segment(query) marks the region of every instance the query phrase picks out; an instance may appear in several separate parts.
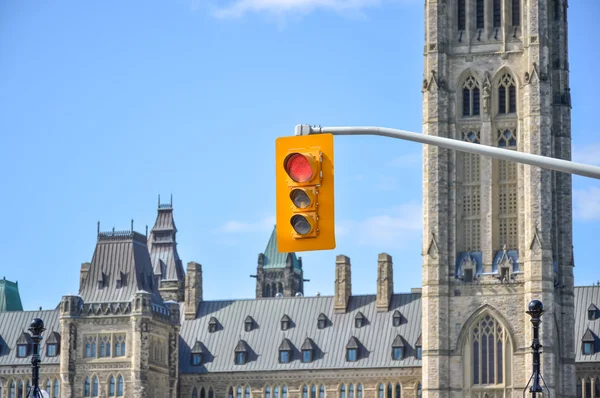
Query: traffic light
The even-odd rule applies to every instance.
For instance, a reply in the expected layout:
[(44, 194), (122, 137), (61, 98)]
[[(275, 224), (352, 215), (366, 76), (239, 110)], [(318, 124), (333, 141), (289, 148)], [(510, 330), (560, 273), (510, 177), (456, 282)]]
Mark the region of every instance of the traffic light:
[(333, 134), (317, 134), (315, 135), (281, 137), (276, 140), (276, 217), (278, 248), (279, 252), (294, 252), (314, 250), (326, 250), (335, 248), (334, 192), (333, 151)]

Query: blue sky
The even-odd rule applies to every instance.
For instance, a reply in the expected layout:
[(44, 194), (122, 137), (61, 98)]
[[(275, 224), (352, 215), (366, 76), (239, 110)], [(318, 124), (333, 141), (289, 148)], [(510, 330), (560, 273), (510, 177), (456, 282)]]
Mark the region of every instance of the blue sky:
[[(375, 125), (421, 132), (421, 86), (423, 70), (423, 0), (234, 0), (112, 1), (93, 2), (67, 1), (45, 2), (3, 1), (0, 6), (0, 168), (4, 171), (0, 202), (2, 212), (0, 277), (18, 281), (25, 308), (55, 307), (63, 294), (77, 293), (80, 263), (91, 260), (96, 240), (96, 223), (100, 220), (103, 229), (129, 229), (131, 218), (140, 233), (155, 222), (157, 197), (173, 194), (180, 254), (184, 262), (194, 260), (203, 264), (205, 299), (253, 298), (257, 255), (264, 250), (274, 224), (274, 138), (292, 134), (295, 124), (348, 125)], [(377, 253), (391, 253), (395, 264), (395, 291), (406, 291), (421, 284), (421, 145), (377, 137), (337, 137), (335, 141), (336, 173), (336, 220), (340, 230), (336, 250), (303, 253), (307, 295), (333, 293), (335, 254), (346, 254), (353, 262), (353, 294), (375, 293)], [(600, 131), (597, 124), (600, 52), (589, 36), (600, 15), (598, 0), (571, 1), (569, 43), (571, 76), (574, 160), (600, 165)], [(597, 243), (600, 232), (600, 181), (573, 177), (576, 284), (590, 284), (600, 278)]]

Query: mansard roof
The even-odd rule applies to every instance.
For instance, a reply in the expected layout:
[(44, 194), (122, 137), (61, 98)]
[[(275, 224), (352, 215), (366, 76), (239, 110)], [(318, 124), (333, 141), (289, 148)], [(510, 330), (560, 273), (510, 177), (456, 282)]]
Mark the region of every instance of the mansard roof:
[[(218, 301), (205, 301), (200, 304), (197, 320), (182, 320), (180, 347), (180, 372), (185, 373), (205, 373), (257, 371), (294, 370), (310, 369), (315, 370), (350, 368), (413, 367), (421, 365), (421, 360), (409, 355), (399, 363), (390, 357), (389, 350), (397, 334), (403, 335), (410, 346), (416, 341), (421, 333), (421, 318), (420, 293), (392, 294), (389, 312), (377, 312), (375, 295), (353, 296), (349, 299), (348, 312), (341, 314), (334, 312), (334, 298), (330, 296), (306, 297), (287, 297), (271, 299)], [(288, 339), (292, 347), (306, 347), (309, 336), (311, 346), (315, 349), (313, 361), (307, 364), (296, 358), (288, 363), (278, 363), (278, 352), (282, 339)], [(191, 349), (197, 340), (201, 340), (215, 358), (201, 367), (191, 367), (189, 360)], [(252, 349), (254, 359), (243, 365), (235, 365), (231, 358), (232, 351), (241, 339)], [(354, 362), (346, 362), (346, 345), (352, 336), (371, 354)], [(249, 312), (261, 327), (253, 332), (244, 332), (243, 321)], [(392, 312), (397, 309), (405, 315), (407, 322), (394, 328), (389, 320)], [(349, 328), (359, 311), (369, 320), (369, 324), (359, 329)], [(217, 317), (222, 327), (219, 333), (208, 333), (208, 322), (212, 316)], [(295, 327), (283, 332), (279, 326), (284, 313), (294, 320)], [(317, 319), (323, 313), (329, 321), (329, 327), (319, 330)]]
[[(39, 318), (43, 320), (46, 330), (43, 334), (44, 338), (41, 343), (40, 355), (41, 355), (42, 364), (58, 364), (61, 356), (47, 357), (45, 347), (48, 342), (46, 338), (50, 339), (53, 331), (59, 330), (59, 310), (45, 310), (43, 311), (13, 311), (0, 313), (0, 365), (30, 365), (31, 361), (31, 356), (20, 358), (17, 357), (17, 345), (22, 343), (25, 344), (30, 337), (28, 333), (28, 329), (32, 319)], [(27, 336), (23, 336), (24, 332)]]
[(0, 312), (13, 311), (23, 311), (22, 305), (18, 288), (18, 283), (9, 281), (5, 277), (2, 279), (0, 279)]
[(278, 252), (276, 229), (275, 225), (263, 256), (259, 256), (259, 262), (262, 262), (263, 269), (281, 268), (285, 268), (288, 263), (290, 264), (293, 269), (301, 270), (301, 259), (298, 258), (295, 253), (282, 253)]
[[(152, 302), (158, 304), (162, 303), (157, 284), (155, 281), (146, 241), (146, 236), (134, 231), (114, 231), (110, 232), (99, 232), (96, 246), (87, 276), (82, 283), (79, 294), (85, 303), (106, 303), (129, 302), (137, 291), (143, 290), (151, 294)], [(117, 279), (121, 279), (121, 273), (126, 274), (126, 283), (122, 286), (117, 286)]]
[(158, 212), (156, 220), (149, 237), (148, 242), (148, 247), (153, 268), (154, 274), (159, 275), (161, 280), (174, 280), (183, 281), (185, 277), (183, 265), (178, 253), (176, 238), (177, 229), (174, 221), (172, 204), (160, 204), (159, 198)]
[[(600, 303), (600, 286), (581, 286), (574, 289), (575, 325), (575, 344), (576, 362), (600, 362), (600, 352), (596, 352), (591, 355), (583, 355), (582, 345), (584, 341), (594, 341), (595, 336), (600, 336), (600, 319), (588, 320), (588, 310), (591, 304)], [(545, 314), (544, 317), (549, 315)]]

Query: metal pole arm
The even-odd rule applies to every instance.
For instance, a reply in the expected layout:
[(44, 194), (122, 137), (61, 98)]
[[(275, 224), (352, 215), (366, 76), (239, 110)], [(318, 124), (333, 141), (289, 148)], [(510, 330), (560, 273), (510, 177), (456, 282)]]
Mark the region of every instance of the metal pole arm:
[(540, 167), (546, 169), (600, 179), (600, 167), (544, 156), (520, 152), (484, 145), (461, 141), (453, 139), (381, 127), (315, 127), (307, 125), (297, 125), (295, 129), (295, 135), (325, 134), (340, 135), (375, 135), (412, 141), (458, 151), (471, 153)]

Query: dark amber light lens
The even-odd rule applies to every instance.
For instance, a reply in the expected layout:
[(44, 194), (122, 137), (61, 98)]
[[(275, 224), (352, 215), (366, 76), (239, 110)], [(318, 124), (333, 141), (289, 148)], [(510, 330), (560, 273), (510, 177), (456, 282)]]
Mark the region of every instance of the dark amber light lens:
[(293, 189), (290, 194), (290, 197), (294, 205), (298, 208), (304, 209), (305, 208), (309, 207), (311, 204), (311, 200), (305, 191), (301, 189)]
[(307, 219), (304, 216), (300, 215), (294, 215), (291, 219), (291, 224), (295, 231), (297, 233), (300, 235), (304, 235), (308, 234), (311, 230), (311, 226)]
[(306, 182), (311, 180), (313, 176), (313, 171), (309, 161), (304, 155), (297, 153), (292, 153), (286, 157), (284, 163), (284, 167), (289, 176), (296, 182)]

